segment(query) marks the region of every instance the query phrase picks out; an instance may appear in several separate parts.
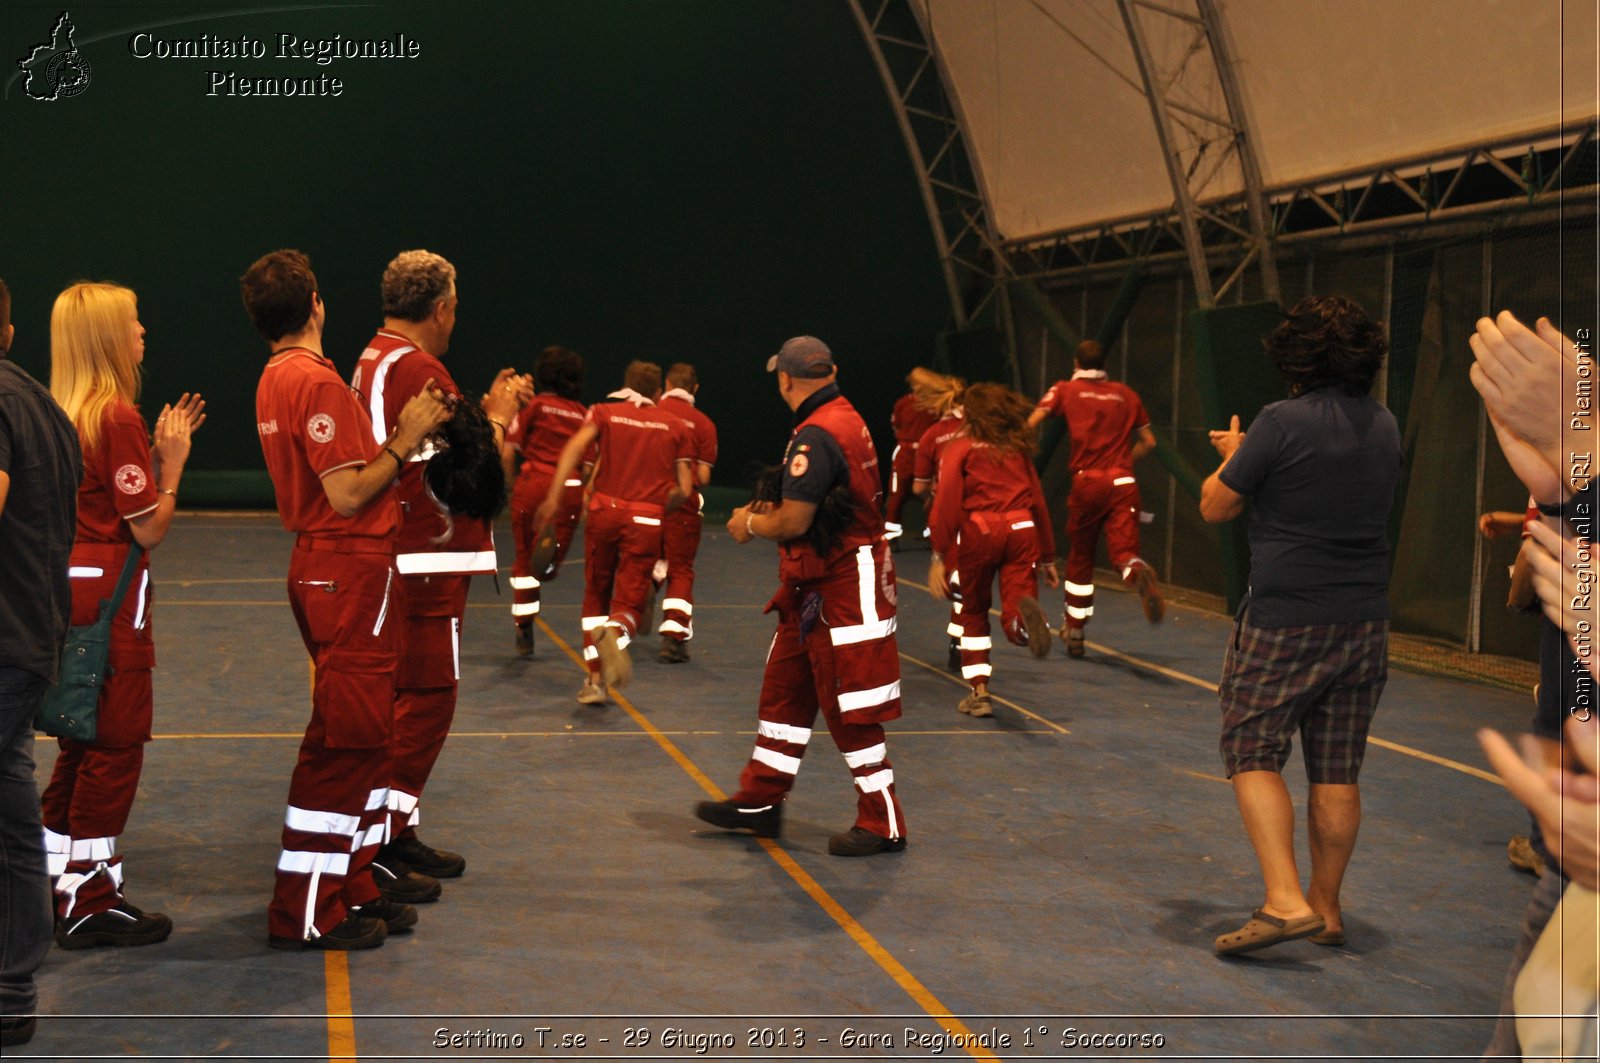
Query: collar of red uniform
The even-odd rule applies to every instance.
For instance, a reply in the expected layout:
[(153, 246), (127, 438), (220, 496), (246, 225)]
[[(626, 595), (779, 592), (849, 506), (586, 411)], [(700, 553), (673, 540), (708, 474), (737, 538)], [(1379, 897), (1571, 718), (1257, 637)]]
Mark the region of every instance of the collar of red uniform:
[(654, 405), (652, 401), (631, 388), (624, 387), (609, 394), (607, 399), (626, 401), (638, 407)]
[(842, 394), (836, 383), (827, 385), (807, 398), (794, 412), (794, 424), (798, 425), (808, 418), (819, 407), (828, 402), (841, 397)]
[(291, 358), (301, 356), (309, 357), (322, 364), (332, 366), (332, 362), (327, 357), (307, 348), (297, 346), (286, 348), (272, 355), (267, 364), (268, 367), (273, 367), (281, 364)]
[(1083, 369), (1076, 369), (1073, 374), (1072, 380), (1085, 379), (1095, 379), (1093, 380), (1107, 379), (1107, 374), (1105, 370)]
[(695, 405), (695, 399), (693, 394), (682, 388), (674, 388), (665, 392), (661, 397), (663, 399), (672, 398), (681, 400), (691, 405)]

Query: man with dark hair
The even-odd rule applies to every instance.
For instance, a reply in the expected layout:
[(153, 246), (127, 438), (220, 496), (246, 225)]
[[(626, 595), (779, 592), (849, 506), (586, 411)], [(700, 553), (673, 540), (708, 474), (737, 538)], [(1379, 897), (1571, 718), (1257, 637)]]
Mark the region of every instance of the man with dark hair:
[[(1223, 463), (1203, 484), (1199, 512), (1210, 523), (1233, 520), (1250, 507), (1251, 580), (1226, 651), (1220, 688), (1223, 760), (1265, 882), (1265, 901), (1241, 929), (1216, 938), (1216, 952), (1233, 955), (1304, 937), (1330, 947), (1345, 943), (1339, 893), (1361, 820), (1358, 780), (1368, 729), (1387, 677), (1388, 522), (1402, 459), (1397, 421), (1369, 392), (1388, 348), (1382, 329), (1356, 304), (1343, 298), (1312, 296), (1296, 304), (1267, 339), (1267, 351), (1289, 384), (1290, 398), (1264, 407), (1245, 435), (1235, 414), (1228, 430), (1209, 433)], [(1308, 821), (1312, 867), (1309, 890), (1302, 892), (1294, 852), (1294, 809), (1281, 773), (1298, 730), (1309, 780)]]
[(687, 501), (665, 517), (663, 525), (663, 561), (666, 567), (662, 604), (663, 620), (659, 629), (663, 639), (658, 659), (665, 663), (683, 663), (690, 659), (686, 644), (693, 636), (693, 607), (694, 563), (702, 533), (702, 496), (698, 487), (708, 483), (717, 457), (718, 440), (715, 425), (695, 404), (699, 385), (694, 366), (688, 363), (676, 363), (668, 370), (665, 390), (659, 403), (661, 408), (680, 417), (689, 425), (694, 445), (694, 492)]
[[(901, 715), (900, 668), (895, 632), (897, 596), (894, 569), (881, 514), (882, 480), (870, 431), (836, 385), (836, 368), (830, 348), (812, 336), (792, 338), (766, 363), (796, 421), (785, 461), (781, 502), (776, 507), (763, 503), (736, 508), (726, 527), (738, 543), (759, 537), (778, 542), (780, 588), (766, 607), (779, 613), (778, 629), (768, 654), (759, 701), (759, 724), (755, 748), (730, 799), (698, 803), (697, 818), (728, 830), (747, 829), (761, 837), (781, 836), (783, 803), (792, 787), (820, 710), (859, 791), (854, 825), (830, 838), (829, 854), (854, 858), (905, 849), (906, 825), (896, 794), (882, 724)], [(840, 485), (847, 489), (851, 502), (849, 523), (831, 549), (820, 552), (807, 536), (823, 501)]]
[(1072, 479), (1069, 491), (1066, 533), (1070, 545), (1064, 577), (1064, 622), (1061, 635), (1070, 657), (1084, 656), (1084, 629), (1094, 611), (1094, 568), (1098, 542), (1104, 529), (1109, 558), (1127, 586), (1138, 592), (1147, 621), (1160, 623), (1165, 607), (1154, 570), (1140, 555), (1139, 519), (1141, 501), (1133, 466), (1157, 444), (1140, 397), (1127, 385), (1107, 379), (1105, 347), (1096, 340), (1086, 340), (1076, 348), (1074, 376), (1053, 385), (1040, 400), (1028, 423), (1033, 428), (1051, 415), (1065, 419), (1070, 440)]
[(37, 996), (34, 974), (50, 949), (53, 920), (39, 797), (34, 779), (33, 728), (35, 714), (49, 686), (56, 681), (71, 610), (68, 563), (76, 529), (76, 499), (84, 465), (74, 426), (46, 389), (7, 357), (14, 339), (9, 288), (0, 280), (0, 556), (6, 560), (0, 566), (0, 1045), (10, 1047), (30, 1042), (36, 1027)]
[(561, 346), (548, 346), (537, 356), (533, 368), (535, 398), (512, 422), (501, 450), (508, 482), (514, 482), (511, 507), (515, 554), (509, 582), (513, 597), (511, 608), (518, 656), (532, 655), (534, 647), (533, 624), (541, 609), (542, 584), (555, 578), (572, 542), (582, 510), (584, 476), (573, 474), (562, 483), (562, 503), (552, 524), (543, 529), (532, 522), (548, 488), (562, 449), (588, 413), (580, 400), (585, 376), (585, 362), (576, 352)]
[(534, 523), (542, 528), (558, 513), (564, 484), (591, 448), (598, 447), (585, 536), (585, 588), (582, 611), (583, 654), (588, 675), (576, 698), (581, 704), (606, 704), (608, 686), (622, 687), (631, 680), (632, 665), (626, 649), (642, 624), (654, 567), (661, 558), (663, 519), (693, 493), (693, 442), (686, 421), (656, 406), (661, 390), (661, 370), (656, 364), (635, 360), (626, 368), (623, 387), (589, 408), (586, 419), (565, 445)]
[(363, 949), (381, 945), (387, 934), (415, 925), (416, 909), (381, 896), (369, 867), (382, 836), (388, 796), (394, 677), (400, 651), (398, 626), (390, 618), (399, 509), (392, 485), (410, 456), (447, 414), (441, 397), (429, 387), (404, 407), (394, 433), (374, 443), (368, 416), (322, 352), (325, 310), (307, 257), (284, 249), (259, 258), (240, 279), (245, 308), (272, 352), (258, 383), (256, 410), (258, 432), (283, 525), (297, 536), (289, 567), (289, 598), (305, 645), (315, 664), (312, 713), (290, 784), (274, 898), (268, 910), (271, 948)]
[[(396, 560), (403, 590), (402, 654), (395, 684), (393, 762), (385, 840), (372, 866), (384, 896), (401, 903), (430, 902), (443, 894), (438, 879), (463, 875), (466, 860), (459, 854), (427, 845), (417, 836), (422, 792), (445, 742), (456, 709), (460, 636), (472, 574), (493, 574), (498, 569), (490, 521), (447, 512), (431, 498), (422, 473), (435, 449), (425, 445), (403, 468), (397, 488), (402, 518)], [(459, 401), (462, 393), (441, 361), (454, 331), (458, 303), (455, 267), (443, 257), (423, 249), (399, 253), (387, 266), (381, 282), (384, 323), (360, 356), (351, 383), (369, 410), (374, 441), (386, 439), (405, 405), (432, 384), (451, 401)], [(505, 368), (482, 400), (498, 447), (532, 387)]]

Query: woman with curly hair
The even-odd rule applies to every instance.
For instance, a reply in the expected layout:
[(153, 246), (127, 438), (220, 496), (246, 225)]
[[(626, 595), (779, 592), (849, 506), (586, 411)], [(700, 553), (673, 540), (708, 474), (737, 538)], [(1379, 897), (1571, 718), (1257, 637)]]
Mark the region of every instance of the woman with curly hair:
[(544, 498), (564, 445), (582, 424), (588, 409), (579, 401), (586, 373), (583, 357), (563, 346), (548, 346), (535, 359), (533, 370), (536, 398), (514, 419), (501, 449), (509, 480), (515, 475), (512, 502), (515, 555), (510, 584), (513, 592), (512, 615), (515, 625), (517, 654), (525, 656), (533, 653), (533, 624), (540, 610), (542, 583), (554, 579), (575, 535), (583, 504), (583, 476), (573, 476), (566, 484), (556, 519), (548, 528), (535, 527), (533, 517)]
[(1059, 585), (1054, 559), (1055, 545), (1041, 485), (1031, 459), (1035, 450), (1034, 432), (1027, 425), (1031, 404), (1000, 384), (980, 383), (965, 389), (965, 429), (945, 446), (939, 462), (938, 483), (930, 524), (936, 559), (932, 583), (954, 601), (950, 634), (957, 635), (962, 674), (972, 689), (957, 708), (976, 717), (992, 716), (989, 612), (993, 580), (1000, 578), (1002, 628), (1008, 640), (1042, 658), (1050, 649), (1051, 633), (1037, 597), (1037, 575), (1041, 568), (1048, 586)]
[[(1325, 947), (1345, 944), (1340, 891), (1362, 817), (1358, 781), (1370, 724), (1387, 677), (1389, 518), (1402, 461), (1401, 437), (1394, 416), (1369, 394), (1388, 349), (1384, 329), (1357, 304), (1341, 297), (1311, 296), (1294, 305), (1266, 341), (1267, 352), (1288, 384), (1290, 398), (1263, 407), (1245, 435), (1235, 414), (1228, 429), (1209, 433), (1223, 464), (1203, 483), (1199, 509), (1206, 522), (1227, 522), (1250, 510), (1251, 579), (1226, 650), (1220, 689), (1223, 761), (1264, 880), (1265, 899), (1241, 928), (1215, 939), (1218, 954), (1242, 953), (1305, 937)], [(1297, 732), (1309, 780), (1308, 825), (1312, 866), (1309, 887), (1302, 891), (1294, 849), (1294, 808), (1282, 774)]]
[[(51, 392), (79, 431), (85, 469), (77, 497), (77, 537), (70, 556), (73, 625), (87, 625), (97, 620), (101, 601), (110, 598), (134, 543), (149, 552), (161, 543), (171, 526), (191, 435), (205, 420), (203, 399), (196, 393), (163, 408), (155, 424), (154, 444), (137, 406), (145, 344), (134, 291), (113, 284), (81, 283), (65, 289), (55, 301), (51, 322)], [(55, 881), (58, 944), (68, 949), (151, 944), (166, 939), (173, 925), (166, 915), (142, 911), (123, 896), (123, 864), (115, 844), (126, 823), (140, 779), (144, 744), (150, 741), (153, 709), (152, 676), (154, 657), (148, 560), (141, 556), (133, 581), (112, 623), (108, 674), (100, 694), (96, 738), (90, 743), (62, 737), (52, 777), (41, 799), (50, 872)]]

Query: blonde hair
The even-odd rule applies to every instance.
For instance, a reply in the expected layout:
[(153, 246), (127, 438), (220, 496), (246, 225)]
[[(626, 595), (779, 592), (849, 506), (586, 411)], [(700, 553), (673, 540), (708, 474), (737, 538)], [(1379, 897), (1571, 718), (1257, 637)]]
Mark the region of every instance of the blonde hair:
[(134, 356), (132, 327), (136, 317), (136, 295), (131, 289), (110, 283), (78, 283), (67, 288), (56, 298), (51, 315), (51, 363), (50, 391), (77, 429), (84, 451), (97, 444), (106, 409), (119, 399), (131, 405), (138, 399), (142, 371)]
[(927, 412), (936, 414), (942, 417), (949, 416), (952, 410), (960, 404), (966, 383), (962, 378), (941, 374), (924, 367), (916, 367), (908, 374), (907, 381), (917, 406)]

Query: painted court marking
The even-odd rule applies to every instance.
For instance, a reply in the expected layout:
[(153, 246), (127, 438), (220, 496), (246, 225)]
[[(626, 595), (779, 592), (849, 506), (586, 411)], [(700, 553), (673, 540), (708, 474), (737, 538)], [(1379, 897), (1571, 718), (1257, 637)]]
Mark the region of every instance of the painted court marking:
[[(962, 1023), (906, 968), (891, 954), (773, 839), (756, 839), (763, 849), (841, 928), (881, 968), (943, 1029), (957, 1038), (960, 1045), (974, 1058), (997, 1061), (999, 1057), (976, 1045), (977, 1037)], [(626, 698), (613, 690), (610, 696), (714, 800), (725, 800), (727, 795), (685, 754)], [(541, 618), (539, 625), (550, 639), (568, 655), (580, 669), (586, 669), (580, 655)]]

